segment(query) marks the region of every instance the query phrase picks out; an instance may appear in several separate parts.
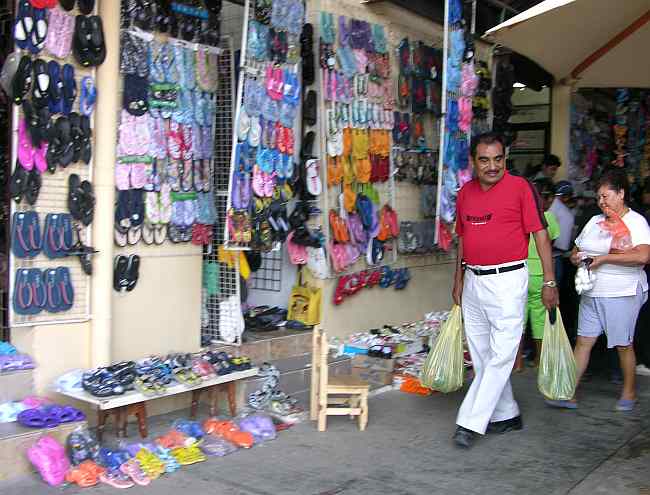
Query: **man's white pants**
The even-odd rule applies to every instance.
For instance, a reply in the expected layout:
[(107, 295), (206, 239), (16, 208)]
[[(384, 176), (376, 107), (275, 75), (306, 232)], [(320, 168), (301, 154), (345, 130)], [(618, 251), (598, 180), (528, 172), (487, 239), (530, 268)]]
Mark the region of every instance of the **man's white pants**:
[(475, 376), (458, 413), (457, 425), (484, 435), (489, 422), (501, 421), (513, 418), (519, 415), (519, 408), (514, 398), (510, 381), (511, 374), (523, 331), (525, 308), (527, 299), (528, 271), (526, 267), (521, 269), (493, 275), (477, 275), (467, 268), (465, 272), (462, 305), (465, 332), (473, 364)]

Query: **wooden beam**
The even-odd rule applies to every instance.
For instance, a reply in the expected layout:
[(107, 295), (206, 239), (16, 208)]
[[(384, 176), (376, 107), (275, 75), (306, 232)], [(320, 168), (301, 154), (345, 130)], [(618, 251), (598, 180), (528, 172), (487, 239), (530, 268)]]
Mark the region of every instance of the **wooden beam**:
[(600, 48), (583, 60), (579, 65), (575, 67), (571, 73), (572, 78), (577, 79), (581, 73), (582, 73), (610, 51), (650, 21), (650, 10), (647, 11), (626, 28)]

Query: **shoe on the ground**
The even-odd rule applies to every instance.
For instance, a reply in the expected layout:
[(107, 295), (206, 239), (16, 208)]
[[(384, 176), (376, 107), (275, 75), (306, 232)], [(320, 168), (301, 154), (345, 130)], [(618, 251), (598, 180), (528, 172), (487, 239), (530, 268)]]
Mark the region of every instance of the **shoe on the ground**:
[(636, 373), (637, 375), (646, 376), (650, 376), (650, 368), (643, 364), (638, 364), (636, 367)]
[(491, 434), (492, 433), (501, 434), (506, 433), (512, 431), (518, 431), (523, 429), (523, 422), (520, 414), (516, 417), (501, 421), (491, 422), (488, 425), (486, 432)]
[(629, 400), (627, 399), (621, 399), (619, 400), (618, 400), (616, 405), (615, 410), (621, 412), (629, 412), (633, 411), (635, 406), (638, 400), (634, 399)]
[(458, 426), (454, 435), (453, 439), (456, 445), (462, 448), (471, 448), (473, 444), (475, 436), (474, 432), (465, 428), (461, 426)]
[(555, 400), (545, 399), (546, 406), (547, 405), (551, 407), (565, 409), (577, 409), (578, 407), (577, 403), (566, 400)]

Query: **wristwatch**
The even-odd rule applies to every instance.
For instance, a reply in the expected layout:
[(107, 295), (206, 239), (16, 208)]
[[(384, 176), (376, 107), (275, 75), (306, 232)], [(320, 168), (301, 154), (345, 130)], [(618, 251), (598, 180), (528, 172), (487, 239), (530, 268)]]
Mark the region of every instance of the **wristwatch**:
[(557, 284), (555, 280), (551, 280), (543, 282), (543, 287), (556, 288), (557, 288)]

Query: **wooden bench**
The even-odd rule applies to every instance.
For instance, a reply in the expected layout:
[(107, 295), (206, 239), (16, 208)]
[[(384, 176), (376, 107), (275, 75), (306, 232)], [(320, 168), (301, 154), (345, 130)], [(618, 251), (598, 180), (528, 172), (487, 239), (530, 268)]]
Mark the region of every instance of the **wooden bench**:
[(84, 391), (67, 392), (58, 392), (63, 395), (94, 405), (97, 409), (97, 437), (101, 442), (107, 418), (113, 414), (116, 432), (116, 436), (126, 436), (127, 422), (128, 416), (133, 415), (137, 418), (139, 434), (145, 439), (148, 435), (146, 402), (187, 392), (192, 392), (191, 400), (190, 417), (194, 419), (197, 413), (202, 392), (209, 395), (210, 415), (217, 415), (218, 395), (224, 392), (228, 400), (230, 413), (233, 417), (236, 413), (236, 387), (237, 381), (257, 375), (258, 368), (251, 369), (205, 379), (199, 384), (192, 386), (181, 384), (175, 384), (167, 387), (166, 393), (153, 396), (148, 396), (136, 391), (130, 391), (121, 395), (104, 398), (96, 397)]

